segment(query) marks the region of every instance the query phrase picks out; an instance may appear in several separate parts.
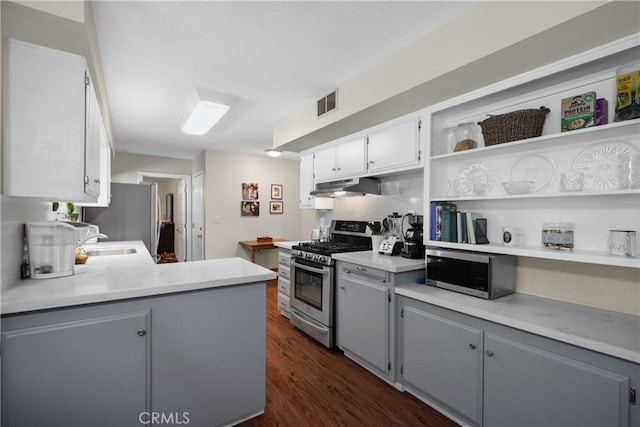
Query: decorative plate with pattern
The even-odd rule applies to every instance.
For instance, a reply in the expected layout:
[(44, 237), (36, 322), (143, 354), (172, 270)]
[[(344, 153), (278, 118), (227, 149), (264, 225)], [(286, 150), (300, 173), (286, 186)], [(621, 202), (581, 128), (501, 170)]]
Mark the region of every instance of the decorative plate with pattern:
[(495, 182), (495, 176), (492, 170), (482, 163), (480, 162), (473, 162), (462, 168), (458, 176), (458, 191), (460, 197), (481, 196), (487, 195), (491, 190)]
[(572, 170), (584, 173), (584, 180), (583, 191), (609, 191), (618, 189), (618, 178), (617, 174), (620, 161), (625, 157), (629, 155), (638, 153), (638, 149), (634, 146), (626, 142), (610, 142), (597, 144), (587, 148), (578, 154), (574, 160)]

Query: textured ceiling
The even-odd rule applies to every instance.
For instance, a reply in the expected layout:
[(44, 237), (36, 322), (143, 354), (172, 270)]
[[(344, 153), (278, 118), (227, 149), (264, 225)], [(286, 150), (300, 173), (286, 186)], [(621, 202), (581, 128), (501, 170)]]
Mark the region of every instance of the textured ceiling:
[[(203, 150), (233, 151), (259, 154), (271, 147), (273, 123), (329, 91), (384, 58), (416, 40), (441, 23), (470, 6), (468, 2), (443, 1), (402, 2), (396, 1), (361, 2), (320, 1), (297, 2), (193, 1), (164, 2), (100, 1), (93, 3), (114, 135), (114, 144), (117, 151), (181, 158), (194, 158)], [(233, 109), (205, 136), (184, 135), (179, 131), (178, 122), (194, 86), (235, 96), (239, 99)]]

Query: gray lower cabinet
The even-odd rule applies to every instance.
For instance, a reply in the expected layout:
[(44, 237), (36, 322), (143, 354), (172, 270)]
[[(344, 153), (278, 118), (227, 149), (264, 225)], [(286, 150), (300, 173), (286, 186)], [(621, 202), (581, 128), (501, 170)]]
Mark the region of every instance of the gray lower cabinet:
[(425, 394), (436, 400), (453, 408), (472, 421), (479, 424), (482, 418), (482, 330), (464, 325), (426, 312), (412, 307), (405, 307), (400, 326), (403, 358), (401, 375), (404, 384), (408, 387)]
[(359, 357), (364, 360), (381, 375), (387, 376), (391, 370), (390, 361), (390, 345), (389, 317), (391, 301), (388, 277), (388, 273), (376, 271), (369, 275), (366, 274), (370, 269), (363, 274), (347, 266), (341, 270), (338, 288), (337, 305), (339, 323), (337, 330), (339, 347), (344, 351)]
[(165, 424), (199, 426), (229, 425), (263, 412), (266, 402), (266, 284), (262, 282), (28, 313), (2, 316), (2, 427), (72, 426), (138, 426), (148, 424), (154, 415)]
[(148, 374), (149, 358), (147, 332), (151, 314), (147, 311), (90, 318), (41, 326), (21, 328), (2, 333), (3, 352), (2, 357), (2, 425), (9, 426), (89, 426), (134, 425), (139, 414), (149, 409), (150, 381)]
[(396, 342), (396, 296), (394, 292), (395, 286), (399, 284), (414, 283), (419, 278), (424, 278), (424, 268), (406, 272), (396, 273), (338, 260), (337, 267), (336, 311), (337, 345), (350, 358), (391, 384), (397, 385)]
[(401, 296), (398, 300), (398, 363), (400, 367), (399, 380), (408, 391), (463, 424), (502, 427), (524, 426), (531, 427), (573, 427), (598, 426), (607, 427), (640, 425), (640, 408), (634, 403), (634, 395), (640, 381), (640, 365), (581, 348)]
[(550, 425), (583, 427), (590, 426), (629, 426), (629, 406), (628, 402), (629, 378), (624, 376), (503, 337), (486, 332), (485, 339), (485, 371), (484, 392), (485, 406), (484, 425), (489, 426), (546, 426)]

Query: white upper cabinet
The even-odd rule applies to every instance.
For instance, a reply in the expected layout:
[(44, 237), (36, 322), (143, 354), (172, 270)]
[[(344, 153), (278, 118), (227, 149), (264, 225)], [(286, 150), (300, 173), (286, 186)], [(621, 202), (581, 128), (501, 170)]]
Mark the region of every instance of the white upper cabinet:
[(4, 114), (3, 193), (12, 196), (39, 197), (63, 201), (96, 202), (100, 190), (100, 134), (103, 124), (85, 59), (80, 56), (15, 40), (6, 40), (4, 47)]
[(365, 139), (364, 134), (356, 137), (351, 136), (331, 143), (328, 147), (320, 149), (314, 152), (315, 157), (314, 162), (314, 172), (315, 176), (314, 181), (319, 182), (340, 178), (364, 175), (366, 171), (365, 152)]
[(305, 209), (333, 209), (333, 199), (327, 198), (318, 198), (310, 194), (314, 189), (314, 153), (310, 151), (300, 153), (300, 208)]
[(375, 174), (381, 172), (389, 172), (423, 166), (422, 155), (422, 120), (419, 114), (413, 114), (386, 123), (369, 130), (367, 134), (368, 140), (368, 174)]
[[(609, 230), (640, 230), (640, 189), (618, 187), (618, 168), (628, 156), (640, 152), (640, 119), (613, 123), (616, 98), (615, 82), (617, 70), (640, 57), (640, 39), (635, 35), (546, 66), (444, 102), (429, 109), (425, 124), (429, 157), (425, 173), (426, 212), (430, 212), (430, 202), (450, 202), (456, 205), (458, 211), (478, 213), (487, 219), (487, 234), (490, 244), (474, 245), (430, 239), (430, 221), (425, 220), (425, 243), (434, 246), (557, 260), (640, 268), (640, 258), (609, 255), (607, 241)], [(478, 132), (478, 148), (454, 153), (446, 140), (447, 130), (463, 123), (476, 123), (492, 116), (523, 109), (537, 109), (542, 106), (550, 108), (540, 137), (492, 145), (484, 144), (482, 135)], [(608, 99), (609, 124), (561, 133), (561, 100), (595, 90), (597, 98)], [(541, 242), (543, 223), (558, 221), (573, 224), (573, 251), (544, 249)], [(504, 246), (501, 241), (504, 226), (518, 227), (524, 232), (524, 244), (519, 246)], [(519, 194), (508, 194), (502, 183), (521, 180), (533, 182), (530, 192)], [(583, 188), (570, 189), (563, 181), (571, 170), (583, 173)]]
[(99, 196), (96, 202), (84, 202), (78, 203), (79, 206), (92, 207), (108, 207), (110, 203), (110, 199), (111, 193), (110, 189), (111, 185), (111, 164), (112, 150), (104, 126), (102, 126), (100, 131), (99, 174)]
[(104, 134), (102, 118), (97, 98), (90, 79), (87, 75), (86, 88), (86, 135), (85, 144), (86, 148), (85, 153), (85, 192), (89, 197), (97, 199), (100, 193), (100, 151), (102, 139)]

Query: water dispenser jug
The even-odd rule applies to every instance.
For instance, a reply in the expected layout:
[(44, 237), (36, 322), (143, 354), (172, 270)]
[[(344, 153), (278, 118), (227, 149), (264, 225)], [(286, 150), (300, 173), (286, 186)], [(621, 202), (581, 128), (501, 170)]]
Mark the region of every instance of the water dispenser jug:
[(33, 222), (27, 223), (27, 239), (29, 262), (30, 277), (36, 279), (52, 278), (73, 275), (74, 271), (76, 239), (76, 231), (75, 227), (60, 221), (47, 221), (43, 222)]

